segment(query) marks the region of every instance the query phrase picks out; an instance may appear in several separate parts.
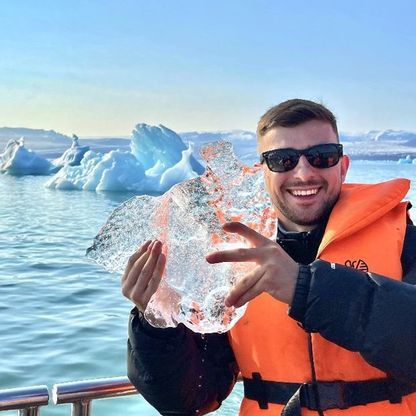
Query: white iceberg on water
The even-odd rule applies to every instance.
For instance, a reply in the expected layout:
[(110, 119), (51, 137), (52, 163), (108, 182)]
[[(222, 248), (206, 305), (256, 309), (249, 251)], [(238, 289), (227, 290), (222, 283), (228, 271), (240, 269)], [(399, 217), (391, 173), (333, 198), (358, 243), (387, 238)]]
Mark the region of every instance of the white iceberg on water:
[(49, 175), (52, 173), (57, 171), (58, 169), (46, 159), (37, 154), (31, 150), (26, 148), (25, 145), (24, 138), (20, 138), (19, 140), (12, 139), (7, 143), (3, 153), (0, 154), (0, 172), (16, 176), (31, 175)]
[(67, 165), (71, 166), (75, 166), (80, 165), (82, 159), (85, 153), (90, 149), (89, 146), (83, 146), (79, 145), (78, 140), (78, 136), (73, 135), (73, 141), (71, 147), (66, 150), (60, 157), (52, 161), (53, 165), (60, 168)]
[(399, 158), (398, 163), (399, 164), (410, 164), (412, 163), (412, 159), (410, 155), (408, 155), (404, 158)]
[(66, 165), (53, 177), (47, 182), (46, 186), (55, 189), (72, 189), (96, 191), (125, 191), (139, 193), (163, 193), (176, 183), (195, 177), (202, 173), (204, 169), (200, 163), (193, 157), (191, 146), (186, 147), (181, 138), (173, 131), (163, 126), (150, 126), (146, 124), (138, 124), (133, 132), (130, 146), (131, 151), (114, 150), (104, 154), (94, 152), (90, 150), (84, 153), (82, 160), (78, 166)]

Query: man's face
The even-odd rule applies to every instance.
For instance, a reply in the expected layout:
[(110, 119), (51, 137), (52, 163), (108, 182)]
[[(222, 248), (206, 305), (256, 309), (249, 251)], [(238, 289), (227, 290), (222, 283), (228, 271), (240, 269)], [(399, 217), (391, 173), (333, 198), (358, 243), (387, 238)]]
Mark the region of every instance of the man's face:
[[(307, 231), (313, 229), (319, 222), (323, 220), (330, 211), (337, 200), (348, 169), (349, 161), (348, 156), (343, 156), (336, 166), (324, 169), (314, 168), (309, 163), (303, 154), (296, 167), (288, 172), (273, 172), (263, 163), (265, 185), (273, 204), (278, 211), (278, 218), (286, 229), (294, 231)], [(337, 136), (328, 122), (313, 120), (294, 127), (277, 127), (267, 132), (259, 141), (258, 145), (260, 153), (270, 150), (284, 148), (305, 149), (318, 144), (331, 143), (337, 143)]]

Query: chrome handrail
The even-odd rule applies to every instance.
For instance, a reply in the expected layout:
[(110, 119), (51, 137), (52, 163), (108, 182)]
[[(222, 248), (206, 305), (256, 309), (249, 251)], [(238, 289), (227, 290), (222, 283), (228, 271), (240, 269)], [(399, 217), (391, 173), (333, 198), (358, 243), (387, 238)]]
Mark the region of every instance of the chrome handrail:
[[(131, 395), (139, 393), (126, 376), (118, 377), (106, 378), (67, 382), (54, 384), (52, 388), (52, 396), (54, 405), (67, 404), (71, 404), (71, 416), (90, 416), (91, 412), (91, 402), (96, 399), (101, 399), (119, 397)], [(38, 386), (0, 390), (0, 412), (8, 410), (19, 410), (19, 416), (39, 416), (39, 407), (47, 405), (49, 401), (49, 393), (46, 385)], [(241, 374), (239, 376), (237, 382), (242, 380)]]
[(89, 416), (91, 412), (91, 401), (97, 399), (109, 398), (125, 396), (134, 394), (138, 394), (136, 388), (132, 385), (127, 377), (115, 377), (111, 378), (107, 378), (87, 380), (55, 384), (52, 389), (52, 394), (54, 405), (72, 403), (71, 416)]
[(49, 401), (49, 394), (47, 386), (43, 385), (37, 386), (0, 390), (0, 411), (14, 410), (18, 410), (18, 416), (39, 416), (39, 407), (47, 405)]

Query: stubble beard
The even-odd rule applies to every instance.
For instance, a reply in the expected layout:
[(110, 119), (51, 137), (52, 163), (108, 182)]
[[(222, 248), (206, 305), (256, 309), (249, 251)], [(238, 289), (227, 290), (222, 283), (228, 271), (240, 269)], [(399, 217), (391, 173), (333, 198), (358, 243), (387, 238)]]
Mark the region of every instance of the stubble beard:
[(272, 199), (273, 203), (280, 213), (284, 215), (288, 220), (297, 225), (302, 226), (315, 226), (321, 223), (326, 220), (329, 216), (333, 208), (339, 197), (339, 191), (336, 195), (330, 196), (324, 200), (323, 200), (321, 205), (316, 209), (316, 211), (308, 215), (308, 210), (307, 206), (300, 214), (299, 209), (295, 210), (291, 209), (288, 204), (284, 201), (280, 199), (275, 195)]

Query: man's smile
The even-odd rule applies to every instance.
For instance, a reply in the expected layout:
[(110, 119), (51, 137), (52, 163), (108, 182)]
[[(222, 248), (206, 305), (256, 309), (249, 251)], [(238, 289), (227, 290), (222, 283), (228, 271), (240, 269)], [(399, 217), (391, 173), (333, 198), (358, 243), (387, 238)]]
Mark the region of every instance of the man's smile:
[(316, 195), (319, 191), (320, 188), (318, 187), (314, 187), (316, 188), (300, 189), (302, 188), (294, 189), (288, 189), (288, 191), (292, 196), (299, 197), (307, 197)]

